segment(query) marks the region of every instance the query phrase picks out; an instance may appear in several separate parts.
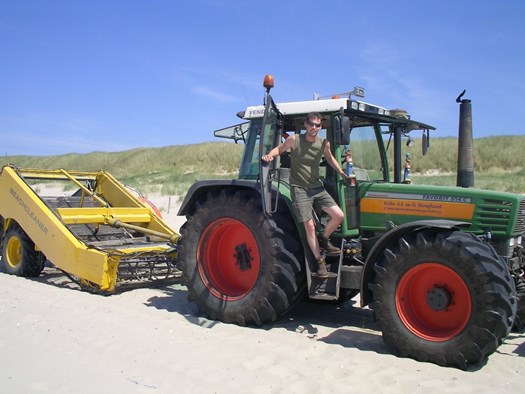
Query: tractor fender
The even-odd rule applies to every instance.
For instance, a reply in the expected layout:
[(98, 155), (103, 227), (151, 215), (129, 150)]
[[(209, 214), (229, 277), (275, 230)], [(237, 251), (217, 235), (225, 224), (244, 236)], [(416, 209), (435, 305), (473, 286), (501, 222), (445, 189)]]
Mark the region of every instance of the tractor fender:
[(385, 249), (395, 241), (412, 232), (416, 232), (433, 227), (437, 232), (457, 228), (470, 226), (472, 223), (447, 220), (421, 220), (403, 224), (392, 228), (382, 235), (378, 241), (374, 244), (366, 258), (361, 278), (361, 306), (363, 307), (369, 304), (372, 299), (372, 292), (368, 287), (370, 276), (373, 271), (374, 265)]
[[(247, 192), (257, 194), (260, 199), (261, 190), (259, 180), (219, 179), (220, 180), (209, 180), (197, 181), (191, 186), (186, 194), (177, 214), (180, 216), (184, 216), (187, 214), (193, 214), (197, 201), (204, 199), (209, 192), (220, 194), (222, 189), (234, 189), (243, 190)], [(291, 213), (292, 207), (290, 197), (280, 192), (278, 187), (274, 184), (272, 184), (272, 192), (279, 193)]]
[(210, 192), (216, 191), (218, 193), (225, 188), (247, 189), (260, 195), (260, 186), (258, 181), (254, 180), (246, 180), (230, 179), (222, 180), (211, 180), (197, 181), (191, 186), (186, 194), (177, 214), (180, 216), (184, 216), (188, 213), (192, 214), (195, 208), (195, 204), (206, 196)]
[[(209, 193), (215, 194), (219, 195), (224, 189), (234, 189), (257, 196), (257, 198), (261, 198), (261, 192), (259, 180), (222, 179), (224, 180), (207, 180), (195, 182), (189, 189), (181, 205), (177, 214), (179, 216), (193, 215), (198, 206), (199, 201), (204, 201)], [(272, 192), (280, 193), (280, 206), (279, 210), (280, 214), (289, 214), (294, 223), (294, 230), (289, 230), (299, 232), (303, 248), (308, 248), (304, 232), (304, 227), (297, 222), (297, 219), (293, 213), (292, 202), (289, 196), (280, 192), (276, 186), (272, 184)]]

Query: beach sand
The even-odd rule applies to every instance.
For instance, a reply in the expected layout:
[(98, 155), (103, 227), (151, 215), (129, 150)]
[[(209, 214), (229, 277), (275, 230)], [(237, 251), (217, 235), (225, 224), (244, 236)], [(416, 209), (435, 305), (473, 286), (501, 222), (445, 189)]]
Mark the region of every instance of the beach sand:
[[(199, 316), (195, 305), (188, 301), (185, 287), (177, 284), (155, 288), (141, 288), (104, 296), (83, 292), (60, 271), (49, 265), (38, 278), (25, 279), (0, 272), (0, 390), (4, 393), (235, 393), (493, 393), (519, 393), (525, 386), (525, 334), (512, 333), (485, 365), (475, 371), (463, 371), (396, 357), (387, 351), (369, 309), (360, 309), (357, 299), (338, 305), (303, 302), (274, 324), (258, 328), (248, 328), (209, 320)], [(165, 221), (176, 231), (185, 219), (177, 217), (178, 203), (174, 197), (148, 196), (163, 213)]]

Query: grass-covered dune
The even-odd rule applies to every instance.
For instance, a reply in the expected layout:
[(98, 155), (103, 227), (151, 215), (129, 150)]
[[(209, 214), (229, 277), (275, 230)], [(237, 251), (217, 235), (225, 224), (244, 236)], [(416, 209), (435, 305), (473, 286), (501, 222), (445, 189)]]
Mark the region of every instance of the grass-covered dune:
[[(71, 170), (95, 170), (104, 169), (124, 183), (142, 190), (155, 191), (166, 194), (183, 196), (191, 185), (198, 180), (214, 178), (235, 178), (242, 153), (243, 145), (226, 142), (209, 142), (206, 143), (155, 148), (140, 148), (119, 152), (95, 152), (84, 154), (69, 154), (54, 156), (39, 156), (37, 151), (34, 156), (5, 156), (0, 160), (1, 166), (10, 163), (20, 167), (55, 169), (60, 168)], [(521, 193), (525, 193), (525, 162), (524, 158), (525, 146), (525, 136), (503, 136), (474, 139), (475, 187), (480, 188)], [(457, 148), (457, 138), (432, 138), (427, 155), (423, 157), (420, 151), (420, 141), (416, 140), (415, 146), (410, 149), (412, 168), (412, 181), (419, 184), (456, 185)]]

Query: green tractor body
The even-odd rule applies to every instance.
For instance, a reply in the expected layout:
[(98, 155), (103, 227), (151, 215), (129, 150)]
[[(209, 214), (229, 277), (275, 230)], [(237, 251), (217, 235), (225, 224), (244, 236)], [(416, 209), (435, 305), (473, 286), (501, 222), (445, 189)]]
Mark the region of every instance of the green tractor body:
[[(414, 120), (403, 111), (392, 111), (353, 99), (352, 95), (361, 95), (362, 89), (355, 88), (349, 97), (274, 104), (268, 88), (265, 105), (249, 107), (239, 115), (245, 122), (215, 132), (216, 136), (244, 142), (244, 149), (237, 179), (200, 181), (191, 187), (178, 213), (188, 218), (182, 230), (180, 260), (191, 297), (203, 312), (213, 319), (245, 325), (261, 325), (276, 320), (307, 294), (309, 298), (339, 302), (360, 294), (361, 307), (372, 307), (387, 346), (396, 354), (443, 365), (464, 368), (481, 363), (501, 344), (512, 328), (522, 329), (524, 316), (524, 261), (522, 253), (525, 228), (525, 196), (470, 188), (473, 178), (468, 160), (458, 171), (458, 187), (417, 186), (410, 182), (410, 156), (403, 153), (404, 141), (412, 142), (412, 135), (420, 135), (424, 154), (429, 146), (429, 133), (434, 127)], [(345, 213), (345, 219), (332, 237), (332, 243), (342, 248), (339, 256), (327, 257), (330, 274), (327, 279), (315, 276), (316, 263), (305, 238), (304, 228), (294, 215), (289, 184), (290, 166), (288, 151), (266, 166), (260, 158), (291, 134), (304, 132), (304, 121), (309, 112), (319, 112), (323, 118), (322, 137), (330, 141), (333, 153), (349, 176), (345, 182), (330, 166), (321, 164), (321, 175), (324, 186)], [(326, 218), (323, 212), (315, 212), (318, 228), (322, 230)], [(460, 117), (471, 135), (470, 110)], [(465, 152), (472, 152), (467, 140)]]

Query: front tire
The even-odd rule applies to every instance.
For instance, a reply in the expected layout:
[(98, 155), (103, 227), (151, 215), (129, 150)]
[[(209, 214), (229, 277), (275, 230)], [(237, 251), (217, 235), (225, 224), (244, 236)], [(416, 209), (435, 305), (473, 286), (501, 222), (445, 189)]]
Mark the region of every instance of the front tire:
[(452, 366), (464, 369), (484, 362), (497, 348), (510, 332), (516, 311), (516, 302), (514, 282), (505, 264), (488, 244), (483, 243), (471, 234), (455, 231), (435, 234), (429, 230), (400, 239), (398, 244), (386, 249), (383, 257), (374, 268), (375, 276), (370, 287), (374, 296), (373, 307), (386, 345), (398, 355), (445, 366)]
[(33, 242), (29, 237), (17, 223), (13, 223), (7, 231), (2, 243), (2, 259), (6, 272), (13, 275), (24, 277), (36, 277), (40, 275), (44, 267), (45, 258), (43, 254), (35, 250), (35, 246)]
[(525, 278), (522, 276), (515, 276), (514, 279), (516, 287), (517, 303), (518, 304), (517, 309), (516, 315), (513, 326), (513, 331), (517, 332), (521, 332), (525, 331)]
[(300, 256), (300, 244), (293, 233), (285, 233), (277, 223), (281, 218), (273, 220), (266, 217), (263, 213), (257, 195), (246, 195), (239, 191), (235, 192), (223, 190), (218, 196), (210, 192), (202, 203), (198, 203), (195, 213), (189, 216), (181, 240), (179, 258), (182, 264), (183, 276), (191, 299), (195, 301), (200, 310), (213, 319), (244, 325), (254, 324), (259, 325), (275, 320), (289, 309), (299, 297), (304, 288), (300, 278), (304, 277), (304, 272), (297, 256)]

